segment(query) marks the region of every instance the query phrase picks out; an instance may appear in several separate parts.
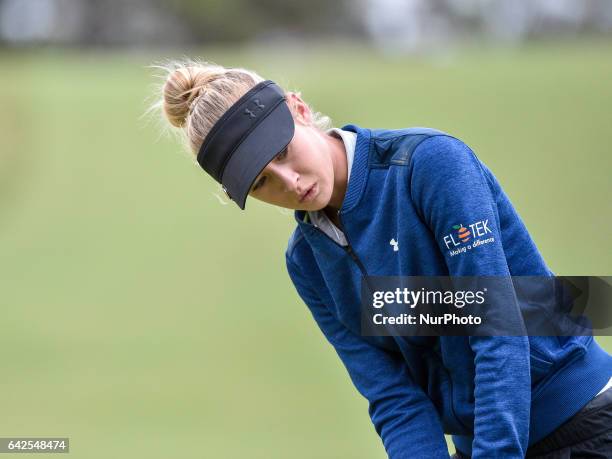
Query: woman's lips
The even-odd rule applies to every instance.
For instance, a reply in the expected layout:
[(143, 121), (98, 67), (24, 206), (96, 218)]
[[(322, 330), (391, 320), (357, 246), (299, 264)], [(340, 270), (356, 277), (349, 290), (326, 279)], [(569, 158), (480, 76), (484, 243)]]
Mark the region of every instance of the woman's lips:
[(303, 196), (300, 200), (300, 203), (306, 202), (311, 200), (314, 196), (316, 191), (317, 184), (315, 182)]

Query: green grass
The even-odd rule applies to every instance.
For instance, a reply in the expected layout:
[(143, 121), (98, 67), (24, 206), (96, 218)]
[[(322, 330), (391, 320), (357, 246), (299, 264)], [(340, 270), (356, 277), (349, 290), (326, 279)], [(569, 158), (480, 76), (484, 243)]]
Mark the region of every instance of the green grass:
[[(384, 451), (368, 419), (366, 402), (354, 391), (346, 372), (293, 289), (284, 268), (284, 251), (294, 218), (251, 200), (246, 213), (216, 200), (217, 185), (194, 166), (173, 140), (159, 137), (156, 127), (140, 120), (152, 81), (145, 65), (161, 56), (134, 54), (47, 52), (0, 53), (0, 282), (3, 316), (0, 325), (0, 355), (2, 363), (1, 436), (70, 436), (72, 457), (213, 458), (384, 458)], [(357, 47), (295, 50), (207, 49), (192, 53), (221, 64), (248, 67), (301, 93), (315, 108), (330, 115), (338, 127), (350, 122), (367, 127), (431, 126), (453, 133), (467, 142), (498, 176), (552, 270), (561, 275), (608, 275), (612, 272), (610, 186), (612, 132), (609, 127), (612, 92), (612, 43), (592, 43), (534, 46), (518, 50), (474, 49), (427, 58), (385, 57)], [(612, 351), (611, 338), (598, 338), (608, 351)]]

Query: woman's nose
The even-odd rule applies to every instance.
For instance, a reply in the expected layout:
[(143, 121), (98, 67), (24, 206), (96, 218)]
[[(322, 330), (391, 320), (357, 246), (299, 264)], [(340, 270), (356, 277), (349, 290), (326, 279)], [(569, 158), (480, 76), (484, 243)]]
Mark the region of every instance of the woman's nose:
[(298, 192), (299, 182), (299, 174), (289, 167), (285, 166), (285, 167), (278, 165), (274, 171), (277, 176), (282, 187), (284, 192)]
[(282, 181), (284, 188), (286, 192), (296, 193), (298, 190), (299, 182), (298, 184), (299, 176), (296, 172), (291, 170), (288, 170), (283, 173), (282, 177)]

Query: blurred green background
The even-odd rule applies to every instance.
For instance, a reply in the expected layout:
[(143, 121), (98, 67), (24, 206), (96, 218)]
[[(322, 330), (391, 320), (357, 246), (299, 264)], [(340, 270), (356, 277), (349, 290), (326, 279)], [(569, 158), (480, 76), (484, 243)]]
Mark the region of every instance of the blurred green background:
[[(142, 117), (153, 94), (151, 62), (188, 55), (230, 66), (248, 67), (302, 95), (314, 108), (331, 116), (336, 126), (352, 123), (371, 128), (430, 126), (447, 131), (465, 140), (499, 178), (552, 270), (561, 275), (611, 275), (612, 267), (610, 184), (611, 156), (612, 42), (601, 40), (537, 42), (514, 48), (470, 47), (459, 51), (400, 57), (381, 54), (366, 46), (341, 44), (295, 48), (201, 47), (166, 53), (45, 49), (0, 51), (0, 283), (3, 315), (0, 325), (2, 376), (0, 436), (69, 436), (73, 458), (384, 458), (384, 450), (368, 418), (366, 401), (355, 391), (344, 368), (297, 295), (285, 271), (284, 251), (294, 224), (293, 215), (251, 200), (245, 212), (217, 200), (218, 185), (199, 170), (175, 140), (162, 134), (156, 121)], [(612, 339), (603, 336), (597, 339), (612, 353)]]

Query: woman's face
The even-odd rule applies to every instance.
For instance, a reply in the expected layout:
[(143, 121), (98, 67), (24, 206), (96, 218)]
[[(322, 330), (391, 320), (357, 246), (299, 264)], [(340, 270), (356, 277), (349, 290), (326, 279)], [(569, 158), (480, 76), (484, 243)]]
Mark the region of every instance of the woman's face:
[(268, 164), (254, 181), (249, 196), (264, 202), (289, 209), (308, 210), (320, 210), (327, 206), (331, 198), (334, 186), (334, 168), (327, 134), (322, 132), (310, 123), (311, 114), (306, 104), (294, 93), (290, 93), (289, 103), (293, 103), (294, 111), (295, 133), (287, 148)]

